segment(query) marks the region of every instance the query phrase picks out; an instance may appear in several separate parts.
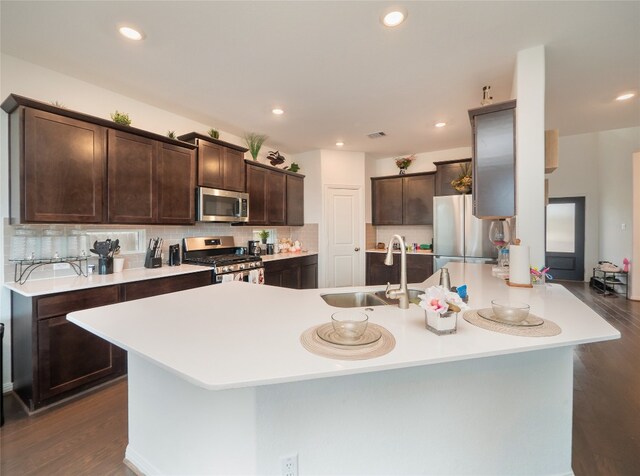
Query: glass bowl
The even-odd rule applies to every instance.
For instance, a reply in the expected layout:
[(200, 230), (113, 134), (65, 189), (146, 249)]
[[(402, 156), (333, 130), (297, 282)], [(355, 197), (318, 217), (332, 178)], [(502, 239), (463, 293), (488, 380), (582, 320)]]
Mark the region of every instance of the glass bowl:
[(333, 313), (331, 317), (334, 330), (340, 336), (346, 339), (356, 339), (361, 337), (364, 333), (368, 324), (368, 315), (364, 312), (352, 310), (346, 310)]
[(504, 321), (513, 322), (520, 322), (526, 319), (529, 314), (530, 306), (527, 304), (522, 302), (501, 300), (491, 300), (493, 311), (495, 317)]

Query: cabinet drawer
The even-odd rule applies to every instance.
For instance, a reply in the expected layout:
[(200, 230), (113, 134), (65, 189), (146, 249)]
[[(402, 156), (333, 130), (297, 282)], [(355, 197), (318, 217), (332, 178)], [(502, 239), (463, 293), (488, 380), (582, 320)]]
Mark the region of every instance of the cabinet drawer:
[(63, 293), (55, 295), (38, 298), (37, 303), (37, 315), (38, 319), (64, 315), (71, 312), (81, 310), (117, 303), (119, 300), (119, 292), (117, 286), (108, 286)]
[(212, 270), (204, 270), (206, 271), (188, 274), (155, 279), (130, 283), (125, 284), (123, 288), (124, 292), (123, 297), (123, 301), (128, 301), (185, 290), (212, 284)]

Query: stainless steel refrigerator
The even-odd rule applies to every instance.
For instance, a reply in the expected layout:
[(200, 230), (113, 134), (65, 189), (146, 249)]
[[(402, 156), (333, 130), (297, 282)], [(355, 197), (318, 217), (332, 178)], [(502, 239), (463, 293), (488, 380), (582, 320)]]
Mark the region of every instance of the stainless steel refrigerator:
[(496, 263), (498, 254), (497, 250), (489, 239), (489, 231), (491, 220), (482, 220), (473, 216), (472, 209), (472, 196), (468, 195), (434, 196), (434, 219), (433, 223), (434, 257), (434, 272), (449, 262)]

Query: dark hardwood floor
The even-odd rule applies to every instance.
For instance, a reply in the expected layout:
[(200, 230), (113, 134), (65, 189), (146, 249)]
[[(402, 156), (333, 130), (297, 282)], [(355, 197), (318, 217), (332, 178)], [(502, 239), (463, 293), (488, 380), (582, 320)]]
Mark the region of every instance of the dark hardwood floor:
[[(576, 476), (628, 476), (640, 474), (640, 302), (629, 301), (619, 297), (604, 297), (597, 294), (584, 283), (562, 282), (567, 288), (623, 333), (621, 340), (578, 346), (575, 352), (573, 450), (572, 466)], [(1, 476), (26, 475), (134, 475), (122, 462), (127, 441), (127, 383), (123, 380), (92, 394), (32, 416), (28, 417), (10, 394), (5, 396), (6, 424), (0, 430), (0, 472)]]
[(561, 282), (576, 296), (592, 308), (620, 331), (622, 336), (620, 340), (577, 346), (574, 355), (574, 409), (572, 466), (576, 476), (605, 475), (631, 476), (640, 474), (640, 302), (631, 301), (619, 296), (603, 296), (590, 289), (587, 283)]
[(13, 395), (5, 395), (5, 424), (0, 430), (0, 476), (48, 475), (135, 476), (124, 464), (123, 460), (127, 441), (127, 380), (121, 380), (94, 393), (28, 417)]

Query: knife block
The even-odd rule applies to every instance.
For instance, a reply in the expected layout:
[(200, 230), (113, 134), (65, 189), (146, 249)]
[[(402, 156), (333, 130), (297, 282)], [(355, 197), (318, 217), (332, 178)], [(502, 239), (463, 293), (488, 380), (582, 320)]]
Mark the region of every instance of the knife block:
[(147, 250), (145, 258), (144, 268), (158, 268), (162, 266), (162, 259), (161, 257), (157, 257), (157, 258), (152, 256), (152, 250)]

